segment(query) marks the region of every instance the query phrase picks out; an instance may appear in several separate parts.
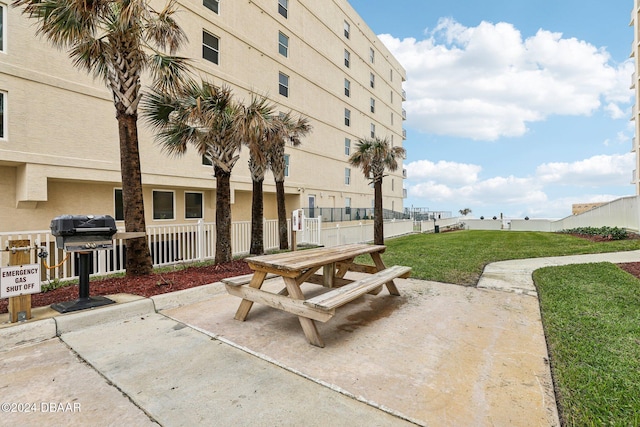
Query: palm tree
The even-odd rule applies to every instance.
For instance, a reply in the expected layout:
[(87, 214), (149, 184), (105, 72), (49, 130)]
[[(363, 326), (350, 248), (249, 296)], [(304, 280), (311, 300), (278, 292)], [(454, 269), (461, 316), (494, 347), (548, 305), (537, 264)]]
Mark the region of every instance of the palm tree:
[(238, 130), (241, 113), (241, 106), (233, 100), (231, 89), (224, 87), (218, 87), (206, 82), (198, 83), (191, 81), (170, 93), (160, 90), (154, 90), (143, 101), (142, 112), (148, 123), (158, 131), (156, 138), (166, 152), (173, 155), (181, 155), (185, 153), (188, 145), (193, 145), (200, 155), (206, 156), (212, 161), (216, 183), (216, 244), (215, 263), (221, 263), (232, 261), (231, 234), (231, 203), (230, 182), (231, 172), (239, 157), (238, 152), (242, 143)]
[(268, 145), (272, 142), (267, 136), (273, 132), (274, 124), (272, 118), (275, 107), (264, 97), (253, 96), (250, 104), (242, 109), (239, 121), (238, 131), (244, 145), (248, 147), (250, 152), (249, 167), (252, 180), (252, 200), (251, 233), (250, 254), (264, 254), (263, 191), (263, 185), (265, 173), (267, 169), (267, 157)]
[[(112, 90), (119, 130), (121, 171), (125, 226), (127, 232), (142, 232), (146, 230), (142, 189), (137, 124), (137, 109), (142, 95), (140, 79), (143, 70), (150, 69), (155, 87), (167, 88), (180, 79), (184, 68), (184, 59), (164, 54), (161, 51), (176, 52), (186, 40), (185, 35), (173, 18), (176, 3), (172, 0), (160, 12), (154, 11), (145, 0), (15, 0), (13, 6), (23, 8), (23, 13), (38, 20), (38, 34), (44, 35), (56, 48), (67, 49), (75, 67), (85, 70), (103, 81)], [(145, 237), (126, 240), (126, 271), (128, 275), (141, 275), (150, 273), (152, 269), (151, 254)]]
[(287, 214), (285, 202), (285, 192), (284, 185), (286, 164), (285, 153), (285, 146), (286, 142), (290, 142), (293, 146), (297, 146), (301, 144), (300, 138), (307, 135), (311, 132), (311, 125), (306, 117), (293, 118), (290, 112), (289, 113), (278, 115), (277, 120), (276, 132), (270, 136), (274, 142), (269, 145), (269, 149), (267, 153), (268, 164), (273, 173), (276, 187), (279, 239), (279, 249), (288, 249), (288, 237)]
[(349, 163), (354, 166), (361, 168), (365, 177), (372, 179), (374, 186), (374, 244), (380, 245), (384, 245), (383, 224), (382, 189), (382, 183), (385, 170), (394, 171), (398, 169), (398, 158), (404, 158), (406, 151), (403, 147), (392, 147), (387, 138), (381, 139), (376, 137), (371, 139), (360, 139), (356, 145), (354, 153), (349, 157)]

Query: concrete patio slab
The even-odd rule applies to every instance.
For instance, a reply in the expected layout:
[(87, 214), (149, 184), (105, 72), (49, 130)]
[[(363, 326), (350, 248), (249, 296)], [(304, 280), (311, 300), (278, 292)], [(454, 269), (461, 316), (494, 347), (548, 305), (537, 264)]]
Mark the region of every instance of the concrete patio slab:
[[(318, 329), (326, 344), (325, 349), (308, 345), (296, 316), (256, 304), (245, 323), (232, 319), (241, 299), (227, 295), (220, 295), (205, 301), (163, 311), (163, 314), (278, 365), (374, 406), (422, 425), (455, 426), (467, 425), (554, 426), (559, 424), (537, 299), (527, 295), (499, 292), (410, 279), (396, 281), (403, 296), (393, 297), (384, 292), (376, 296), (368, 295), (342, 308), (335, 317), (325, 324), (318, 323)], [(266, 284), (275, 290), (283, 286), (281, 280), (275, 279)], [(313, 292), (314, 286), (309, 284), (308, 291)]]

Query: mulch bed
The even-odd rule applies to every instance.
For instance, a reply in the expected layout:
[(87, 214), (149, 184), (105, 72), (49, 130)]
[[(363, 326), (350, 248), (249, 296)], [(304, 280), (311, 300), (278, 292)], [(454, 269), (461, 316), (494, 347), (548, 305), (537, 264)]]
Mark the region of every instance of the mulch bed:
[[(126, 293), (147, 297), (217, 282), (224, 278), (253, 272), (243, 260), (235, 260), (228, 263), (200, 267), (182, 268), (173, 271), (160, 274), (156, 273), (145, 276), (108, 278), (99, 280), (94, 278), (90, 282), (90, 296)], [(50, 291), (32, 295), (32, 307), (46, 306), (55, 303), (76, 300), (79, 295), (79, 285), (72, 285)], [(0, 304), (0, 313), (6, 313), (8, 309), (8, 299), (1, 299)]]

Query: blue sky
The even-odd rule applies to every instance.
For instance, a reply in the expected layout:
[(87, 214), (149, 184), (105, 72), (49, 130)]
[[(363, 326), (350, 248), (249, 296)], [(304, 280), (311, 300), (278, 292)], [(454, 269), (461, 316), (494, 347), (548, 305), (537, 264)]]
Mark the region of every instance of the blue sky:
[(397, 0), (391, 3), (383, 0), (348, 0), (407, 70), (405, 108), (407, 112), (405, 149), (409, 152), (404, 165), (409, 176), (404, 183), (408, 196), (403, 205), (457, 213), (460, 209), (470, 208), (474, 217), (501, 215), (507, 217), (558, 218), (571, 215), (571, 204), (606, 201), (635, 193), (630, 183), (635, 157), (630, 151), (635, 128), (630, 120), (633, 95), (630, 87), (633, 64), (629, 56), (634, 34), (630, 22), (633, 0), (484, 0)]

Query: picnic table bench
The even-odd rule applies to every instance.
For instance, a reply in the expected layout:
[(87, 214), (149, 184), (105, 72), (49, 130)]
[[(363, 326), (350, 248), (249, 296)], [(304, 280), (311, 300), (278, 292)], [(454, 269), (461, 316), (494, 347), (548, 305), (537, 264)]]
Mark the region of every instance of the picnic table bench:
[[(409, 277), (412, 268), (403, 266), (385, 267), (380, 255), (387, 248), (383, 245), (351, 244), (333, 247), (313, 249), (252, 257), (245, 259), (254, 273), (222, 280), (229, 294), (243, 298), (235, 315), (235, 319), (245, 321), (254, 302), (263, 304), (297, 315), (308, 342), (319, 347), (324, 347), (324, 343), (318, 332), (314, 321), (326, 322), (334, 316), (336, 309), (368, 293), (378, 294), (385, 285), (391, 295), (400, 295), (393, 279)], [(321, 285), (330, 289), (326, 292), (307, 299), (299, 286), (304, 282)], [(278, 293), (269, 292), (261, 289), (266, 278), (283, 277), (285, 288)], [(356, 256), (370, 254), (375, 266), (354, 263)], [(348, 271), (367, 273), (362, 279), (351, 280), (344, 277)]]

